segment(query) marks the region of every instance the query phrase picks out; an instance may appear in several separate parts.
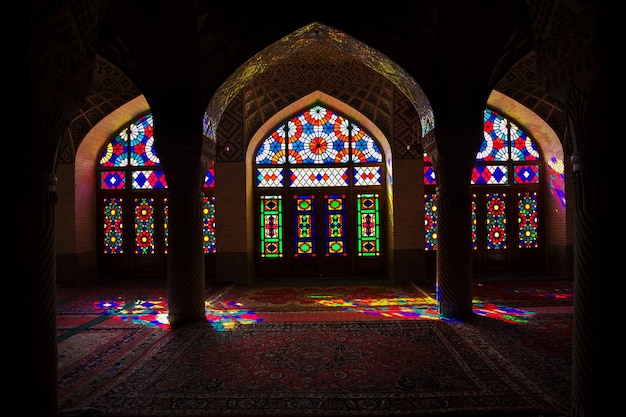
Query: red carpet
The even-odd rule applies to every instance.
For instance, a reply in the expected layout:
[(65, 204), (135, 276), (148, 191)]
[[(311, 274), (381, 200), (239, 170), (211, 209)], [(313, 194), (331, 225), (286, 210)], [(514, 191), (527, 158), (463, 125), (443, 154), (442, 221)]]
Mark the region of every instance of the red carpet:
[[(207, 291), (207, 322), (172, 331), (153, 320), (164, 308), (163, 289), (147, 288), (59, 290), (59, 391), (62, 410), (90, 409), (102, 416), (343, 416), (568, 416), (571, 399), (571, 303), (548, 299), (539, 307), (539, 296), (510, 297), (514, 308), (492, 302), (489, 298), (475, 301), (476, 316), (464, 323), (443, 320), (434, 315), (427, 290), (410, 284), (381, 286), (277, 287), (261, 286), (212, 288)], [(133, 301), (142, 314), (124, 314), (119, 306), (94, 317), (95, 309), (110, 297), (127, 306)], [(520, 297), (527, 302), (543, 312), (520, 308)], [(494, 299), (502, 300), (502, 287), (493, 291)], [(554, 283), (555, 292), (563, 283)], [(145, 302), (152, 296), (156, 302)]]

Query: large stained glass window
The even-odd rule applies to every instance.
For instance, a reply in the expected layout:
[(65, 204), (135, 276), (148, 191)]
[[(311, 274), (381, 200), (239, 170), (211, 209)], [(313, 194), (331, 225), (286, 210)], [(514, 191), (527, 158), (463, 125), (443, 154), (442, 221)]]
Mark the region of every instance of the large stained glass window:
[(259, 231), (260, 241), (258, 252), (261, 258), (282, 257), (302, 259), (348, 257), (381, 257), (381, 201), (380, 194), (383, 188), (383, 156), (378, 144), (367, 132), (352, 121), (335, 111), (320, 105), (314, 105), (280, 125), (259, 144), (255, 156), (256, 191), (259, 202)]
[[(512, 246), (517, 249), (530, 249), (539, 247), (540, 235), (538, 210), (540, 190), (540, 154), (533, 140), (517, 125), (505, 117), (490, 109), (484, 109), (484, 139), (478, 152), (470, 180), (472, 191), (472, 247), (477, 250), (508, 250)], [(424, 185), (425, 251), (433, 251), (437, 249), (437, 231), (436, 177), (430, 158), (424, 153)]]
[[(99, 210), (102, 234), (98, 237), (101, 243), (100, 254), (135, 256), (140, 257), (148, 255), (165, 255), (168, 249), (168, 219), (167, 182), (154, 146), (153, 121), (152, 114), (148, 113), (119, 131), (102, 149), (97, 169)], [(203, 249), (206, 254), (214, 253), (216, 249), (215, 226), (215, 203), (213, 195), (214, 171), (211, 166), (206, 174), (204, 185), (203, 228)], [(132, 259), (123, 261), (132, 265)]]

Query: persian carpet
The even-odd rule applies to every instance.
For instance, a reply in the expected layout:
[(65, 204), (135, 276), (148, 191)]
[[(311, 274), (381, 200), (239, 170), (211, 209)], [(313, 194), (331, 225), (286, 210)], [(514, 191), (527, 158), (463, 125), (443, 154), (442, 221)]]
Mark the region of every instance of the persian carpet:
[(229, 286), (207, 291), (207, 321), (174, 330), (137, 319), (141, 315), (96, 311), (104, 300), (118, 299), (120, 304), (149, 305), (148, 311), (159, 311), (164, 289), (125, 289), (123, 297), (93, 289), (82, 294), (59, 294), (59, 403), (63, 410), (92, 409), (107, 417), (178, 416), (423, 416), (568, 416), (571, 399), (571, 356), (572, 310), (529, 311), (498, 306), (499, 314), (488, 314), (490, 302), (478, 303), (477, 314), (466, 322), (443, 320), (427, 312), (432, 308), (426, 291), (414, 285), (328, 286), (241, 287)]
[(572, 281), (541, 281), (489, 281), (475, 282), (473, 285), (473, 295), (475, 299), (487, 300), (498, 303), (505, 303), (512, 306), (517, 305), (528, 306), (572, 306), (574, 297), (574, 289)]
[(266, 312), (297, 311), (327, 311), (334, 306), (324, 300), (365, 299), (378, 299), (405, 296), (411, 297), (428, 295), (410, 283), (400, 283), (396, 284), (342, 285), (265, 285), (235, 286), (226, 290), (222, 296), (240, 301), (242, 304), (254, 309)]

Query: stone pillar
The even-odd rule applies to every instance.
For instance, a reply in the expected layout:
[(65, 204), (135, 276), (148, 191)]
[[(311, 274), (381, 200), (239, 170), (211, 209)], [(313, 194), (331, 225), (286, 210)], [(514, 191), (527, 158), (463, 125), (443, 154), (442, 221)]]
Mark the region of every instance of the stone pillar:
[(56, 306), (56, 249), (55, 210), (58, 197), (55, 188), (57, 180), (54, 170), (57, 147), (66, 131), (68, 124), (59, 107), (44, 99), (47, 95), (42, 92), (42, 100), (35, 105), (35, 100), (31, 101), (29, 133), (20, 144), (19, 154), (25, 156), (19, 160), (24, 164), (12, 171), (18, 174), (15, 181), (9, 181), (16, 191), (8, 191), (13, 227), (18, 238), (9, 243), (10, 251), (17, 251), (17, 256), (7, 256), (14, 268), (9, 281), (18, 288), (10, 293), (19, 303), (19, 318), (10, 319), (17, 323), (15, 331), (18, 357), (19, 370), (10, 383), (21, 393), (36, 393), (36, 400), (28, 404), (29, 412), (34, 415), (49, 416), (58, 415), (57, 349)]
[(16, 274), (11, 277), (25, 287), (23, 292), (16, 298), (25, 302), (19, 312), (21, 327), (18, 331), (17, 346), (20, 355), (26, 353), (25, 361), (18, 361), (26, 370), (24, 377), (26, 384), (20, 385), (13, 380), (10, 384), (16, 384), (22, 392), (37, 393), (37, 400), (28, 405), (30, 414), (50, 416), (58, 415), (57, 381), (56, 285), (55, 217), (54, 212), (57, 199), (55, 188), (57, 180), (54, 174), (41, 172), (35, 182), (28, 185), (27, 198), (23, 200), (25, 206), (19, 211), (21, 232), (20, 250), (25, 259), (15, 265)]
[(475, 128), (437, 128), (435, 133), (437, 148), (434, 152), (427, 150), (433, 162), (437, 177), (438, 232), (437, 249), (437, 269), (436, 274), (437, 298), (439, 313), (442, 317), (462, 319), (473, 315), (472, 304), (472, 288), (473, 274), (471, 238), (471, 173), (475, 160), (477, 149), (473, 145), (483, 139), (483, 125)]
[(171, 135), (156, 132), (155, 142), (166, 177), (168, 188), (168, 234), (167, 276), (169, 319), (171, 326), (175, 328), (188, 323), (206, 321), (205, 308), (205, 278), (204, 255), (202, 247), (202, 206), (203, 198), (202, 187), (207, 169), (210, 162), (202, 156), (203, 134), (191, 135)]
[(624, 149), (619, 150), (609, 142), (622, 140), (616, 137), (607, 143), (604, 135), (613, 136), (606, 131), (605, 123), (610, 112), (590, 94), (584, 96), (574, 89), (570, 94), (569, 116), (576, 149), (572, 156), (573, 176), (576, 198), (574, 228), (574, 286), (575, 290), (572, 365), (573, 370), (572, 383), (574, 417), (590, 417), (610, 415), (617, 406), (618, 397), (614, 395), (613, 377), (624, 355), (616, 338), (622, 323), (619, 306), (624, 302), (618, 299), (624, 295), (617, 287), (623, 287), (623, 251), (619, 242), (623, 237), (617, 230), (623, 227), (624, 219), (616, 197), (623, 186), (624, 175), (620, 160), (624, 157)]
[(625, 154), (623, 135), (613, 129), (624, 117), (623, 91), (624, 69), (620, 53), (621, 43), (616, 41), (621, 28), (616, 5), (602, 2), (590, 2), (584, 11), (564, 25), (552, 26), (544, 22), (536, 27), (537, 69), (548, 92), (566, 108), (573, 152), (571, 157), (573, 182), (575, 195), (574, 211), (574, 262), (573, 269), (575, 293), (572, 362), (572, 417), (598, 417), (610, 415), (623, 406), (614, 382), (623, 366), (623, 349), (618, 336), (622, 326), (623, 268), (623, 231), (624, 218), (620, 200), (624, 183), (623, 159)]
[[(56, 165), (58, 148), (68, 131), (69, 122), (81, 106), (87, 93), (92, 88), (95, 51), (95, 40), (86, 32), (72, 38), (73, 43), (65, 36), (86, 13), (96, 13), (97, 7), (90, 5), (71, 7), (51, 4), (46, 9), (30, 4), (29, 10), (38, 12), (28, 14), (27, 62), (28, 68), (27, 77), (28, 95), (21, 113), (28, 128), (23, 130), (20, 138), (11, 149), (15, 157), (7, 158), (20, 163), (10, 170), (10, 189), (5, 192), (11, 212), (10, 222), (18, 237), (17, 242), (9, 241), (10, 251), (18, 251), (17, 256), (8, 256), (9, 261), (15, 271), (7, 277), (18, 287), (13, 296), (19, 303), (19, 316), (11, 319), (17, 323), (15, 349), (18, 353), (18, 371), (9, 384), (17, 390), (15, 396), (32, 392), (33, 400), (24, 405), (29, 414), (39, 416), (56, 416), (60, 414), (58, 399), (58, 365), (56, 311), (56, 279), (57, 275), (55, 210), (58, 197), (56, 190)], [(15, 397), (10, 391), (8, 398)]]

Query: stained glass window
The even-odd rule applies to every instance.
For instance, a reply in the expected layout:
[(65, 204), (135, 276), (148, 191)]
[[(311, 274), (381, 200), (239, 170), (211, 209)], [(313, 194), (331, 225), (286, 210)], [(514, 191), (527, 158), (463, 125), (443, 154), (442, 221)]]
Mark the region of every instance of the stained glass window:
[(169, 241), (169, 230), (168, 226), (169, 212), (169, 207), (167, 198), (164, 198), (164, 209), (163, 218), (164, 240), (164, 253), (166, 254), (168, 253)]
[(506, 194), (502, 193), (488, 193), (486, 196), (486, 213), (485, 228), (487, 239), (487, 249), (506, 249), (507, 234), (506, 213)]
[(473, 192), (471, 199), (471, 235), (472, 249), (478, 249), (477, 240), (477, 209), (476, 211), (477, 204), (476, 199), (477, 201), (477, 196)]
[(123, 224), (123, 202), (121, 198), (106, 198), (104, 201), (103, 217), (104, 229), (103, 242), (104, 240), (104, 253), (111, 254), (120, 254), (124, 252)]
[(521, 248), (535, 248), (538, 244), (537, 233), (538, 235), (537, 204), (537, 192), (523, 192), (517, 194), (518, 227), (519, 228), (518, 247)]
[[(472, 205), (472, 248), (479, 249), (479, 241), (487, 250), (506, 249), (511, 230), (507, 228), (507, 218), (517, 220), (515, 235), (517, 239), (516, 247), (521, 249), (536, 248), (539, 244), (538, 214), (540, 175), (540, 154), (533, 140), (516, 124), (491, 109), (484, 109), (484, 139), (476, 156), (476, 162), (471, 175), (470, 182), (473, 190)], [(436, 250), (436, 211), (436, 194), (433, 192), (424, 194), (425, 250), (429, 251)], [(424, 186), (426, 191), (433, 191), (436, 186), (436, 177), (432, 162), (428, 155), (424, 153)], [(557, 174), (552, 177), (560, 185), (561, 176)], [(515, 187), (526, 188), (515, 193)], [(564, 201), (564, 194), (556, 197)], [(564, 188), (555, 187), (557, 193)], [(476, 206), (479, 200), (482, 207)], [(514, 212), (508, 213), (514, 208)]]
[(434, 168), (432, 164), (432, 162), (428, 154), (424, 153), (423, 157), (424, 167), (424, 184), (427, 185), (436, 185), (436, 180)]
[(323, 198), (325, 199), (326, 229), (326, 256), (346, 256), (346, 238), (344, 226), (346, 215), (345, 195), (327, 195)]
[(135, 221), (135, 254), (153, 254), (155, 249), (154, 242), (154, 198), (144, 198), (135, 199), (134, 215)]
[(424, 215), (425, 237), (425, 251), (432, 251), (437, 249), (437, 211), (436, 194), (432, 193), (424, 195)]
[(295, 233), (294, 246), (294, 256), (316, 256), (316, 231), (314, 226), (315, 218), (315, 212), (314, 208), (315, 200), (315, 195), (294, 195), (295, 203), (294, 227)]
[[(371, 163), (379, 164), (383, 161), (379, 145), (362, 129), (347, 119), (328, 109), (318, 105), (289, 120), (284, 125), (280, 126), (265, 139), (258, 148), (255, 159), (257, 166), (257, 187), (279, 187), (284, 185), (284, 178), (288, 178), (290, 187), (315, 187), (361, 185), (380, 185), (382, 181), (380, 166), (371, 166)], [(329, 164), (342, 164), (346, 167), (320, 167)], [(265, 165), (283, 165), (289, 168), (270, 168)], [(369, 164), (370, 166), (357, 166), (350, 170), (350, 165)]]
[[(152, 114), (148, 113), (128, 125), (115, 135), (101, 150), (98, 168), (98, 187), (103, 203), (102, 209), (103, 217), (102, 253), (107, 254), (133, 253), (140, 256), (158, 253), (166, 254), (168, 250), (168, 205), (166, 196), (167, 182), (154, 146), (153, 121)], [(215, 201), (212, 195), (215, 179), (212, 165), (207, 171), (204, 183), (203, 228), (203, 253), (216, 253), (215, 225)], [(124, 210), (124, 201), (132, 201), (134, 205)], [(128, 252), (123, 246), (128, 242), (133, 242), (133, 246)], [(129, 233), (132, 229), (134, 234), (124, 240), (124, 233)]]
[(380, 254), (380, 241), (379, 230), (380, 226), (379, 217), (379, 194), (357, 194), (357, 201), (358, 223), (357, 232), (357, 254), (364, 257), (377, 256)]
[[(381, 253), (380, 229), (381, 225), (380, 194), (371, 191), (382, 189), (384, 178), (383, 156), (380, 147), (370, 134), (348, 118), (322, 105), (313, 105), (303, 112), (292, 117), (278, 126), (259, 145), (255, 154), (255, 177), (260, 210), (259, 223), (261, 241), (259, 251), (262, 258), (283, 256), (283, 248), (291, 248), (290, 257), (301, 259), (322, 256), (333, 258), (351, 256), (364, 257), (379, 257)], [(283, 233), (289, 229), (288, 244), (283, 246)], [(324, 190), (324, 194), (310, 192), (318, 189)], [(294, 216), (283, 222), (281, 216)], [(369, 191), (357, 194), (355, 190)], [(290, 206), (281, 206), (282, 200)], [(278, 200), (282, 196), (290, 196)]]
[(215, 219), (215, 197), (205, 197), (203, 199), (202, 225), (203, 223), (203, 249), (204, 253), (216, 253), (216, 242)]
[(282, 195), (275, 195), (271, 196), (260, 196), (260, 221), (261, 227), (260, 231), (261, 253), (261, 257), (272, 258), (279, 258), (283, 256), (283, 223)]
[[(472, 184), (506, 184), (539, 183), (539, 167), (538, 162), (540, 158), (538, 150), (530, 137), (515, 124), (497, 113), (489, 109), (484, 110), (484, 139), (476, 156), (476, 163), (472, 176)], [(516, 164), (519, 162), (526, 162), (523, 164)]]

